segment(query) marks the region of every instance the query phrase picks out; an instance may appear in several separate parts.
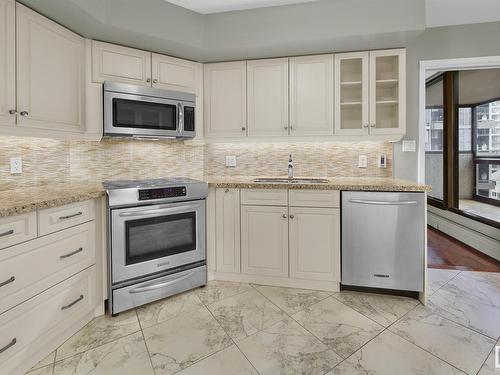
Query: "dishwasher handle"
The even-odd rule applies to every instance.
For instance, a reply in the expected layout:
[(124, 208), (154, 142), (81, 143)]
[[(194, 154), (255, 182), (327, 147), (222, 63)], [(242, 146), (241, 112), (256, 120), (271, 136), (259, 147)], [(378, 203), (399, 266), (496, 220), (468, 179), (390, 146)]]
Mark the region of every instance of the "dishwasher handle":
[(354, 199), (350, 199), (349, 202), (352, 203), (362, 204), (373, 205), (381, 205), (385, 206), (396, 205), (414, 205), (418, 203), (417, 201), (411, 201), (413, 200), (407, 201), (380, 201), (368, 200)]

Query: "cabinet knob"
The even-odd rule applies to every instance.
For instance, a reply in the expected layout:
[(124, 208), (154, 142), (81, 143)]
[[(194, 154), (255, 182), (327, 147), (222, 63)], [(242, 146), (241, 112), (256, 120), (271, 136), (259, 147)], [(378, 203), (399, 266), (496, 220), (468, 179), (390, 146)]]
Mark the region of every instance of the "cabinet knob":
[(367, 128), (370, 126), (367, 124), (363, 124), (363, 128)]
[(293, 219), (294, 217), (293, 213), (291, 216), (290, 214), (290, 219)]
[(287, 130), (288, 130), (288, 126), (284, 126), (284, 129)]
[(287, 215), (286, 214), (282, 214), (282, 218), (287, 218)]
[(375, 128), (376, 126), (376, 124), (370, 124), (371, 129), (372, 128)]
[(157, 83), (159, 81), (157, 79), (153, 79), (153, 83)]
[(16, 115), (19, 113), (14, 109), (12, 109), (8, 111), (10, 115)]
[(241, 131), (243, 131), (247, 130), (246, 129), (245, 125), (244, 127), (243, 125), (241, 129), (243, 130)]
[(26, 111), (21, 111), (20, 114), (22, 116), (27, 116), (30, 114)]
[(230, 190), (226, 188), (225, 191), (225, 193), (228, 193), (229, 191)]
[(146, 80), (147, 83), (150, 83), (151, 81), (150, 77), (149, 79), (148, 77)]

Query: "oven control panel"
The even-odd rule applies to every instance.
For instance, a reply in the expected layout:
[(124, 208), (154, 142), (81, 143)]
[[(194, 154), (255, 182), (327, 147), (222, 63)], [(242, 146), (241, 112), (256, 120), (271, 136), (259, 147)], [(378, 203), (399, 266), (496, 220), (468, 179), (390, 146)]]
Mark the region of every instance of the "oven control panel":
[(185, 186), (181, 186), (177, 187), (155, 188), (143, 189), (139, 190), (139, 201), (148, 200), (152, 200), (169, 198), (180, 197), (184, 197), (188, 194)]

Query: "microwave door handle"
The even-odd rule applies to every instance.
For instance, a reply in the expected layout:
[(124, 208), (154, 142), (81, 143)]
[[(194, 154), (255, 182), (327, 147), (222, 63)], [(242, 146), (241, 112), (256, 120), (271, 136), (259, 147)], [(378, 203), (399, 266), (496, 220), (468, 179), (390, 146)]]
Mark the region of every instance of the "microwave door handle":
[(183, 108), (182, 103), (178, 103), (178, 130), (179, 134), (183, 134), (184, 130), (183, 117)]

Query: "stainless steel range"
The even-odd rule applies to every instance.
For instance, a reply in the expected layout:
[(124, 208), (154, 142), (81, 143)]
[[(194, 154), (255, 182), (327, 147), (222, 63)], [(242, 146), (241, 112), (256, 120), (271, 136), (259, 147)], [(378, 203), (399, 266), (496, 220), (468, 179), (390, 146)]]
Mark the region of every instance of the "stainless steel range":
[(208, 193), (207, 183), (187, 178), (174, 178), (139, 181), (120, 181), (104, 182), (108, 195), (108, 260), (109, 282), (109, 310), (113, 314), (206, 284), (205, 199)]

